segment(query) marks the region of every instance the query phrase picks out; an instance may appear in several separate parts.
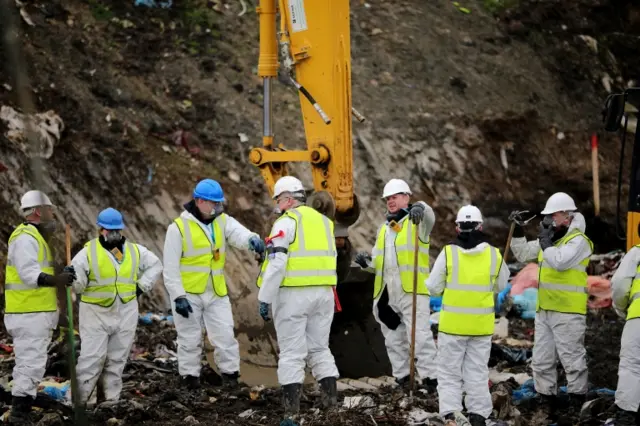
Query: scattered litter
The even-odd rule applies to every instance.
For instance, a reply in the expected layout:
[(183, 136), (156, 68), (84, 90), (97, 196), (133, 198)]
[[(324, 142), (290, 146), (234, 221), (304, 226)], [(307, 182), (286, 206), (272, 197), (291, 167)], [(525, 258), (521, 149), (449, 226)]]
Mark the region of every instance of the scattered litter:
[(139, 323), (142, 324), (146, 325), (150, 325), (155, 322), (160, 322), (164, 321), (173, 322), (173, 316), (171, 315), (165, 316), (163, 315), (153, 314), (149, 312), (138, 316), (140, 317), (139, 318)]
[(527, 373), (520, 373), (516, 374), (505, 372), (499, 372), (494, 369), (489, 369), (489, 380), (493, 383), (497, 383), (504, 382), (511, 379), (515, 380), (520, 386), (532, 378)]
[(370, 408), (375, 407), (375, 403), (373, 399), (369, 396), (356, 396), (352, 397), (344, 397), (343, 407), (348, 409), (359, 408)]
[[(61, 134), (64, 129), (64, 124), (62, 119), (52, 110), (46, 111), (48, 112), (31, 115), (32, 122), (34, 126), (40, 145), (37, 152), (32, 154), (48, 159), (52, 156), (54, 147), (60, 140)], [(25, 114), (18, 112), (9, 106), (2, 106), (0, 109), (0, 119), (6, 122), (9, 130), (5, 135), (9, 140), (20, 145), (20, 147), (26, 154), (32, 150), (28, 146), (28, 141), (26, 135), (26, 123), (27, 117)]]
[(249, 140), (248, 136), (244, 133), (238, 133), (238, 134), (240, 141), (240, 142), (245, 143), (249, 141)]
[(471, 10), (465, 7), (463, 7), (458, 3), (460, 2), (454, 1), (453, 4), (458, 10), (466, 14), (470, 14), (471, 12)]
[(506, 338), (508, 335), (508, 330), (509, 322), (507, 318), (505, 317), (501, 317), (495, 321), (495, 324), (493, 336), (495, 337), (502, 338)]
[(492, 343), (490, 355), (490, 359), (489, 366), (495, 365), (499, 361), (506, 361), (511, 366), (525, 364), (527, 360), (531, 358), (532, 354), (532, 349), (512, 348), (499, 345), (495, 343)]

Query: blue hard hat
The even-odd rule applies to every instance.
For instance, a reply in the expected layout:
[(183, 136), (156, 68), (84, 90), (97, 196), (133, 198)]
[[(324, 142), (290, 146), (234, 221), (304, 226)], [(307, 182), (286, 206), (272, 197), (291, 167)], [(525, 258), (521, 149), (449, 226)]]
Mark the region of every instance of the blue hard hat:
[(217, 181), (210, 179), (204, 179), (197, 184), (193, 192), (193, 198), (199, 198), (210, 201), (217, 202), (224, 202), (225, 200), (223, 191), (220, 185)]
[(125, 227), (122, 214), (117, 210), (110, 207), (100, 212), (97, 218), (97, 225), (105, 229), (110, 230), (117, 230), (124, 229)]

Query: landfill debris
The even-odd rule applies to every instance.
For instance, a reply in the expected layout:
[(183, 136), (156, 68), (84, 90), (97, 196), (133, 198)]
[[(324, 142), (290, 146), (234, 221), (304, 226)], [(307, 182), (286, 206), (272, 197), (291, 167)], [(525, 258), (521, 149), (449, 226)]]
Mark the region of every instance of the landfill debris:
[(530, 349), (513, 348), (499, 345), (493, 342), (491, 348), (489, 366), (495, 365), (498, 361), (505, 361), (512, 366), (526, 363), (526, 361), (530, 359), (532, 355), (532, 350)]
[(26, 153), (31, 153), (31, 149), (28, 144), (26, 133), (27, 119), (31, 120), (39, 145), (37, 151), (32, 154), (48, 159), (52, 156), (55, 146), (60, 140), (61, 134), (64, 130), (64, 125), (63, 121), (53, 110), (49, 110), (44, 113), (39, 113), (28, 116), (15, 110), (11, 107), (5, 105), (0, 108), (0, 119), (6, 122), (9, 130), (4, 134), (9, 140), (19, 145), (22, 151)]
[(172, 0), (161, 1), (149, 0), (135, 0), (134, 5), (137, 6), (145, 6), (155, 8), (153, 7), (167, 8), (171, 8), (173, 3)]
[(375, 406), (375, 402), (371, 397), (367, 396), (355, 396), (353, 397), (346, 397), (343, 403), (343, 407), (348, 409), (361, 408), (370, 408)]

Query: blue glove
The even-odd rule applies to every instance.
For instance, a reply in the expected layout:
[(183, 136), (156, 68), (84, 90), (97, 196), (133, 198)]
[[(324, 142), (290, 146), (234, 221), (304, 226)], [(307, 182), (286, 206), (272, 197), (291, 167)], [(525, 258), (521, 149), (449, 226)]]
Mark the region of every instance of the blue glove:
[(495, 308), (495, 312), (500, 312), (502, 306), (506, 299), (509, 295), (511, 288), (511, 284), (509, 284), (505, 289), (498, 294), (497, 301)]
[(189, 302), (186, 298), (187, 297), (182, 296), (175, 299), (175, 311), (179, 314), (185, 318), (189, 318), (189, 312), (193, 313), (193, 310)]
[(431, 296), (430, 299), (430, 309), (435, 312), (439, 312), (441, 310), (442, 300), (442, 296)]
[(265, 243), (259, 238), (255, 236), (252, 236), (249, 241), (249, 248), (253, 251), (259, 254), (262, 254), (265, 250)]
[(269, 315), (269, 309), (270, 305), (269, 304), (264, 302), (260, 302), (259, 307), (259, 313), (263, 320), (267, 322), (271, 320), (271, 318)]

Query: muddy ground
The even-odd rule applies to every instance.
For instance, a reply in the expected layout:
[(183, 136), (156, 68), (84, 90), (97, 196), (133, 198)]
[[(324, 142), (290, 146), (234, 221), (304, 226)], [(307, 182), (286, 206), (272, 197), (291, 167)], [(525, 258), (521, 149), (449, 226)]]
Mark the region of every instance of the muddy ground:
[[(167, 356), (158, 356), (158, 346), (163, 345), (171, 351), (175, 351), (175, 330), (172, 325), (156, 323), (149, 325), (140, 324), (130, 361), (125, 369), (122, 401), (114, 406), (99, 405), (87, 413), (91, 425), (157, 425), (212, 424), (266, 425), (278, 424), (282, 416), (280, 393), (277, 388), (262, 389), (246, 386), (233, 390), (223, 389), (219, 376), (207, 364), (202, 369), (202, 389), (195, 391), (186, 390), (180, 386), (176, 362)], [(328, 412), (320, 409), (315, 384), (306, 385), (302, 405), (304, 424), (319, 425), (356, 425), (363, 424), (396, 425), (407, 424), (407, 415), (415, 409), (421, 409), (428, 413), (437, 413), (437, 398), (416, 391), (413, 403), (408, 403), (407, 393), (399, 389), (386, 388), (375, 392), (349, 390), (340, 393), (339, 401), (342, 406), (344, 396), (371, 396), (375, 404), (372, 408), (339, 409)], [(596, 407), (586, 411), (582, 418), (575, 412), (565, 417), (568, 424), (600, 425), (612, 414), (613, 397), (599, 395), (594, 392), (602, 388), (616, 389), (619, 345), (623, 322), (617, 319), (611, 310), (589, 313), (586, 341), (589, 360), (590, 388), (590, 399), (600, 398)], [(526, 401), (519, 404), (498, 397), (501, 391), (510, 393), (521, 386), (511, 379), (505, 382), (491, 383), (491, 390), (494, 395), (494, 416), (510, 424), (531, 425), (546, 424), (534, 401)], [(40, 395), (37, 404), (45, 408), (34, 413), (34, 419), (42, 420), (41, 425), (70, 424), (71, 409)], [(517, 351), (531, 349), (525, 342), (533, 340), (533, 321), (511, 318), (509, 336), (520, 341)], [(501, 355), (500, 349), (492, 352), (489, 365), (499, 371), (531, 374), (529, 362), (515, 362)], [(61, 381), (66, 380), (66, 345), (53, 349), (46, 376), (56, 376)], [(0, 363), (0, 377), (10, 376), (13, 361)], [(2, 397), (5, 411), (9, 408), (10, 395), (5, 391)], [(560, 386), (564, 385), (564, 374), (560, 372)], [(514, 405), (518, 413), (511, 410)], [(436, 419), (430, 424), (438, 424)]]

